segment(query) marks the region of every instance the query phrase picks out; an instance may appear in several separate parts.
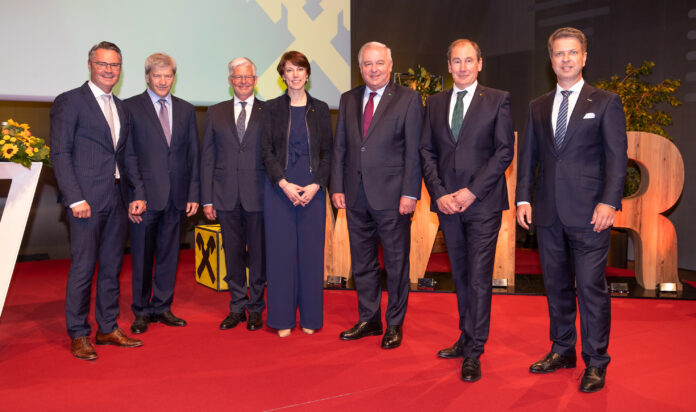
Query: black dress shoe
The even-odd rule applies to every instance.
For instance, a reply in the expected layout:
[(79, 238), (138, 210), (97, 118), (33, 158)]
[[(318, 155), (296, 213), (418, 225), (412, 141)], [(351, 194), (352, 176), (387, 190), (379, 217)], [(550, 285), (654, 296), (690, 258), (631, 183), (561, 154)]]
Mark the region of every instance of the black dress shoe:
[(402, 339), (402, 327), (399, 325), (395, 325), (393, 326), (388, 326), (382, 340), (381, 347), (384, 349), (393, 349), (399, 347), (401, 343)]
[(233, 328), (237, 326), (241, 322), (246, 321), (246, 316), (244, 312), (238, 313), (230, 312), (226, 318), (222, 321), (219, 327), (221, 330), (225, 330)]
[(247, 324), (247, 330), (252, 331), (258, 330), (262, 328), (263, 324), (262, 320), (261, 313), (255, 312), (249, 312), (249, 316)]
[(154, 315), (151, 316), (151, 322), (160, 323), (168, 326), (177, 327), (182, 327), (187, 325), (186, 321), (182, 319), (177, 317), (170, 311), (167, 311), (160, 314)]
[(133, 334), (140, 334), (146, 332), (148, 328), (150, 321), (149, 317), (145, 316), (136, 315), (135, 319), (130, 328)]
[(587, 367), (583, 375), (579, 388), (580, 392), (591, 393), (601, 390), (605, 384), (606, 368)]
[(458, 358), (463, 356), (463, 351), (462, 346), (459, 340), (451, 347), (443, 349), (438, 352), (438, 356), (442, 358), (451, 359)]
[(554, 352), (550, 352), (542, 359), (532, 364), (529, 369), (531, 373), (539, 373), (541, 374), (554, 372), (560, 368), (575, 368), (576, 364), (576, 356), (564, 356)]
[(466, 357), (463, 362), (461, 370), (461, 380), (468, 382), (473, 382), (478, 381), (481, 377), (481, 373), (480, 362), (477, 358)]
[(351, 329), (341, 332), (340, 339), (345, 340), (354, 340), (369, 336), (382, 335), (382, 326), (381, 322), (364, 322), (360, 321), (354, 325)]

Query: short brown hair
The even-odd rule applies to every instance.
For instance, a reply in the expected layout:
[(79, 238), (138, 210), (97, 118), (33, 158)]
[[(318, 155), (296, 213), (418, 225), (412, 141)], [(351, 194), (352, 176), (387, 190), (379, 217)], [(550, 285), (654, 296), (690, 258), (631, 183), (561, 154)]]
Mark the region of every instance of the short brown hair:
[(548, 48), (549, 56), (552, 56), (553, 48), (553, 42), (558, 39), (563, 38), (574, 38), (578, 40), (581, 45), (583, 54), (587, 51), (587, 41), (586, 37), (583, 32), (575, 28), (569, 27), (565, 27), (558, 29), (551, 34), (548, 40), (547, 46)]
[(103, 41), (94, 45), (90, 50), (88, 54), (88, 60), (91, 61), (96, 50), (100, 49), (111, 50), (115, 52), (119, 55), (119, 59), (123, 60), (122, 59), (122, 54), (120, 48), (115, 44), (107, 41)]
[(298, 51), (286, 51), (281, 57), (279, 62), (277, 66), (277, 70), (280, 76), (282, 77), (284, 73), (286, 63), (289, 62), (294, 65), (299, 67), (303, 67), (306, 71), (308, 76), (312, 75), (311, 74), (311, 67), (309, 62), (306, 56), (302, 53)]
[(447, 50), (447, 60), (449, 61), (451, 58), (452, 50), (456, 47), (467, 43), (471, 45), (475, 49), (477, 60), (481, 61), (481, 52), (480, 48), (477, 43), (471, 40), (467, 39), (457, 39), (450, 44)]

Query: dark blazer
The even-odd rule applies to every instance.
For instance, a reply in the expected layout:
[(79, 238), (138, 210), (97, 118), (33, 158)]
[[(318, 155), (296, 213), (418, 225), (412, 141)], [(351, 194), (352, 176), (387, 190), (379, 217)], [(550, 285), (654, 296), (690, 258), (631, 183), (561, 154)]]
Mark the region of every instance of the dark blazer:
[(402, 195), (420, 198), (421, 186), (421, 169), (418, 149), (423, 118), (423, 109), (421, 97), (418, 93), (410, 89), (390, 82), (386, 87), (375, 112), (365, 139), (363, 140), (362, 104), (365, 86), (359, 86), (341, 95), (334, 145), (333, 160), (331, 174), (331, 193), (345, 193), (347, 207), (354, 205), (361, 180), (369, 203), (375, 210), (397, 209)]
[(139, 166), (145, 187), (148, 211), (160, 211), (166, 208), (170, 195), (176, 210), (185, 211), (187, 202), (200, 203), (199, 157), (198, 152), (198, 134), (194, 106), (172, 95), (172, 129), (171, 144), (168, 145), (159, 120), (158, 114), (147, 91), (123, 101), (125, 106), (131, 116), (131, 133), (126, 150), (129, 155), (135, 154), (139, 160)]
[[(290, 132), (290, 98), (286, 93), (274, 99), (270, 100), (266, 103), (261, 137), (261, 147), (263, 160), (270, 179), (274, 186), (285, 177), (285, 170), (288, 164), (288, 144)], [(312, 182), (324, 187), (328, 186), (330, 170), (333, 139), (330, 112), (328, 106), (325, 102), (315, 99), (308, 92), (305, 116), (305, 121), (309, 137), (310, 161), (310, 172), (316, 171)]]
[(518, 181), (515, 200), (531, 202), (536, 170), (539, 166), (533, 210), (533, 222), (540, 226), (548, 226), (554, 223), (557, 215), (565, 226), (582, 227), (589, 226), (594, 209), (598, 203), (604, 203), (620, 209), (627, 163), (627, 147), (625, 117), (620, 97), (613, 93), (599, 89), (585, 83), (569, 120), (564, 141), (560, 151), (555, 148), (551, 119), (555, 89), (531, 102), (526, 130), (520, 144), (518, 166)]
[(130, 127), (130, 119), (120, 100), (114, 96), (120, 124), (120, 133), (115, 150), (108, 124), (87, 82), (80, 87), (63, 93), (56, 97), (51, 110), (51, 159), (54, 171), (62, 197), (62, 202), (65, 207), (82, 200), (86, 200), (93, 212), (107, 209), (113, 200), (114, 171), (117, 163), (121, 176), (129, 178), (121, 181), (121, 200), (125, 205), (128, 199), (126, 181), (130, 184), (134, 194), (134, 199), (145, 200), (145, 192), (136, 157), (126, 155), (126, 144)]
[(423, 174), (426, 185), (431, 196), (431, 210), (438, 212), (436, 199), (466, 187), (476, 196), (476, 200), (463, 214), (467, 217), (479, 216), (480, 212), (487, 214), (509, 209), (505, 172), (514, 155), (514, 136), (510, 108), (510, 96), (508, 92), (485, 87), (479, 84), (468, 107), (457, 142), (452, 134), (448, 118), (452, 89), (435, 94), (427, 99), (424, 124), (420, 147)]
[(261, 156), (260, 141), (260, 121), (265, 103), (256, 98), (250, 111), (247, 107), (249, 120), (243, 141), (240, 144), (237, 133), (233, 99), (212, 106), (208, 109), (201, 153), (201, 205), (212, 204), (215, 209), (226, 211), (233, 210), (239, 201), (247, 212), (263, 212), (263, 192), (265, 172)]

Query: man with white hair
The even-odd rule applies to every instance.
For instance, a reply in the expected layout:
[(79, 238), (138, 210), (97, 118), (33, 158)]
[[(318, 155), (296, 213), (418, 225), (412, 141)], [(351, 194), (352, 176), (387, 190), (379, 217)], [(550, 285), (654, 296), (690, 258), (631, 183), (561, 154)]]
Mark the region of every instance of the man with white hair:
[(418, 147), (423, 115), (421, 96), (414, 90), (389, 82), (393, 64), (390, 50), (386, 45), (376, 42), (369, 42), (361, 47), (358, 56), (360, 69), (365, 85), (354, 88), (341, 96), (334, 146), (331, 180), (332, 200), (336, 208), (346, 208), (354, 279), (358, 296), (359, 321), (354, 327), (340, 334), (342, 340), (360, 339), (366, 336), (382, 334), (380, 265), (378, 259), (378, 244), (381, 243), (387, 275), (388, 304), (385, 313), (387, 329), (382, 341), (382, 349), (398, 348), (402, 340), (402, 327), (407, 306), (409, 287), (409, 262), (411, 217), (421, 192), (421, 172)]
[[(247, 320), (246, 313), (248, 312), (247, 330), (260, 330), (263, 324), (261, 314), (265, 307), (264, 294), (265, 272), (263, 204), (264, 181), (266, 177), (259, 144), (261, 128), (260, 124), (263, 102), (255, 98), (254, 90), (257, 80), (255, 63), (245, 57), (237, 57), (228, 64), (229, 75), (228, 80), (234, 91), (234, 98), (212, 106), (208, 110), (203, 140), (201, 168), (201, 195), (204, 213), (208, 220), (218, 219), (221, 226), (227, 274), (226, 279), (231, 295), (229, 315), (219, 324), (222, 330), (230, 329)], [(248, 263), (249, 271), (248, 296), (246, 269)]]
[(175, 59), (163, 53), (154, 53), (145, 60), (145, 78), (148, 88), (142, 93), (125, 100), (124, 104), (132, 119), (131, 137), (128, 142), (127, 154), (137, 157), (145, 188), (148, 210), (140, 216), (129, 214), (132, 267), (133, 312), (136, 316), (130, 330), (136, 334), (145, 333), (150, 322), (158, 322), (168, 326), (181, 327), (186, 325), (185, 320), (177, 317), (171, 312), (178, 262), (183, 216), (191, 217), (198, 211), (200, 194), (198, 134), (194, 106), (171, 94), (177, 68)]

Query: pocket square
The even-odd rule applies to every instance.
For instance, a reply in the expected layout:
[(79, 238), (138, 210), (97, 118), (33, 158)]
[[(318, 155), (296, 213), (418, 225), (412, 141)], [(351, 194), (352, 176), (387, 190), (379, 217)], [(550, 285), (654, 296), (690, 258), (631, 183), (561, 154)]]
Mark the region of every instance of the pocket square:
[(591, 119), (595, 118), (595, 114), (593, 112), (589, 112), (584, 115), (583, 119)]

